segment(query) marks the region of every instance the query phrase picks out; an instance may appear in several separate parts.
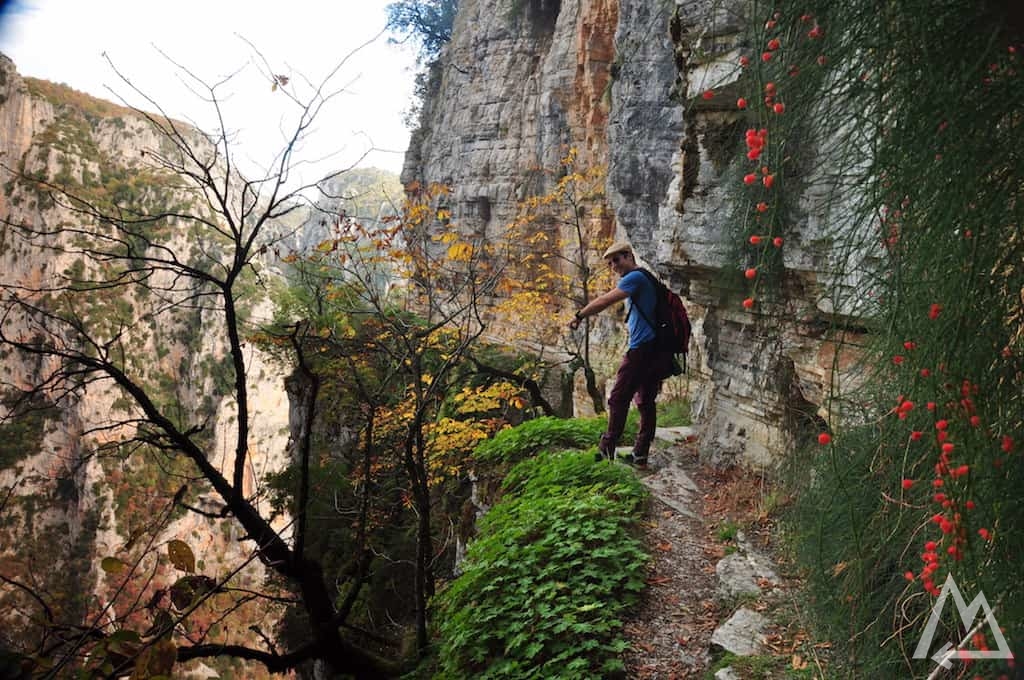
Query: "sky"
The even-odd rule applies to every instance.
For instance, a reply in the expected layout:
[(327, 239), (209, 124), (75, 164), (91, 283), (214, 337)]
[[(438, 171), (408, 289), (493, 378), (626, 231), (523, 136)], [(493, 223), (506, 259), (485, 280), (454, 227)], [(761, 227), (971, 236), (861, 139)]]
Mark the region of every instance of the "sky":
[(21, 0), (0, 3), (0, 52), (12, 59), (20, 75), (55, 81), (110, 101), (124, 100), (151, 112), (154, 108), (139, 98), (118, 76), (114, 67), (172, 116), (211, 131), (219, 127), (211, 106), (190, 90), (182, 66), (209, 84), (234, 74), (217, 92), (224, 105), (225, 128), (236, 134), (240, 167), (264, 168), (284, 146), (285, 133), (295, 129), (299, 108), (280, 91), (274, 91), (268, 73), (287, 76), (289, 89), (310, 94), (308, 83), (320, 83), (342, 64), (324, 91), (340, 92), (325, 105), (299, 153), (310, 162), (302, 166), (298, 177), (304, 181), (326, 172), (354, 164), (400, 172), (409, 134), (402, 115), (411, 107), (416, 55), (413, 46), (390, 44), (384, 30), (388, 0), (289, 0), (274, 3), (261, 0), (179, 0), (170, 4), (136, 0)]

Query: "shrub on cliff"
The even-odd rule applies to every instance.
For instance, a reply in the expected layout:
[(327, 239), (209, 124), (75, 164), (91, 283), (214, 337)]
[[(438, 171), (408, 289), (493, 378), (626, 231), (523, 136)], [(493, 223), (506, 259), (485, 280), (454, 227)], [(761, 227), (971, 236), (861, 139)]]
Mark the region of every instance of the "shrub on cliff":
[(479, 536), (471, 545), (460, 576), (437, 596), (440, 678), (577, 678), (610, 677), (625, 670), (619, 655), (628, 646), (622, 635), (622, 613), (636, 602), (643, 585), (642, 568), (646, 558), (634, 533), (645, 489), (628, 467), (595, 462), (586, 452), (546, 453), (518, 464), (504, 481), (505, 497), (481, 520)]

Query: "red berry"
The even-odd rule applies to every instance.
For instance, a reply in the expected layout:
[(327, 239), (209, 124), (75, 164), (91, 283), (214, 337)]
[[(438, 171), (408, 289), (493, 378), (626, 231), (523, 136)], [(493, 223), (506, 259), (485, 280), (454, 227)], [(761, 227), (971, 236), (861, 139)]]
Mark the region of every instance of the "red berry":
[(745, 109), (747, 106), (747, 99), (741, 97), (737, 99), (737, 108), (741, 109)]
[(702, 96), (704, 100), (708, 100), (712, 99), (715, 95), (714, 91), (712, 90), (707, 90), (702, 93)]
[(826, 445), (830, 444), (831, 440), (831, 436), (828, 432), (823, 432), (818, 435), (818, 442), (822, 445)]
[(744, 308), (749, 309), (753, 308), (754, 304), (754, 299), (752, 298), (747, 298), (743, 300), (742, 305)]
[(750, 244), (754, 245), (758, 245), (760, 244), (762, 239), (761, 236), (757, 235), (750, 235), (749, 240)]
[(785, 104), (781, 103), (775, 103), (773, 107), (773, 111), (777, 114), (782, 114), (785, 110)]
[(756, 278), (757, 272), (756, 268), (747, 268), (744, 273), (745, 278), (752, 279)]
[(784, 241), (783, 237), (779, 236), (773, 238), (773, 245), (777, 248), (778, 248), (782, 246)]

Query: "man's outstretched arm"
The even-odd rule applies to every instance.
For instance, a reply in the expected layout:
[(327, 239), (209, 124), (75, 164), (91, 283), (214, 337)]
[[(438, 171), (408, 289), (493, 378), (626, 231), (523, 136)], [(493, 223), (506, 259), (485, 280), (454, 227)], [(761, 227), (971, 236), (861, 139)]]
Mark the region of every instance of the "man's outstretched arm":
[(598, 314), (606, 308), (615, 303), (624, 300), (629, 297), (628, 293), (618, 288), (614, 288), (591, 301), (585, 306), (576, 312), (569, 326), (574, 329), (578, 327), (580, 321), (584, 318)]

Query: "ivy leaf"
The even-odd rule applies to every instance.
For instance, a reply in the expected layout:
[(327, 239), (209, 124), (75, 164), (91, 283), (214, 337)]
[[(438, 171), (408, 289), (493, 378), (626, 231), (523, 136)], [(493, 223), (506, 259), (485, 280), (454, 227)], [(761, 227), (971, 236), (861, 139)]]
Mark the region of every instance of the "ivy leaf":
[(152, 625), (143, 633), (143, 637), (158, 637), (174, 628), (174, 619), (167, 610), (161, 609), (154, 615)]
[(170, 587), (170, 595), (173, 606), (180, 611), (187, 609), (199, 597), (212, 591), (216, 585), (212, 578), (201, 575), (190, 575), (180, 579)]
[(172, 539), (168, 544), (167, 548), (170, 561), (179, 570), (191, 573), (195, 573), (195, 558), (193, 553), (189, 546), (183, 541), (176, 539)]
[(128, 657), (132, 656), (138, 652), (138, 649), (142, 642), (141, 638), (135, 631), (124, 629), (112, 633), (107, 639), (106, 642), (107, 649), (113, 653)]
[(102, 570), (109, 574), (115, 575), (123, 572), (127, 566), (125, 562), (118, 558), (114, 557), (104, 557), (100, 564)]
[(130, 680), (155, 680), (159, 678), (170, 678), (173, 667), (176, 661), (177, 648), (171, 640), (165, 637), (146, 647), (136, 661)]

